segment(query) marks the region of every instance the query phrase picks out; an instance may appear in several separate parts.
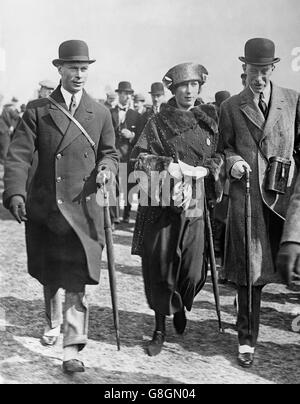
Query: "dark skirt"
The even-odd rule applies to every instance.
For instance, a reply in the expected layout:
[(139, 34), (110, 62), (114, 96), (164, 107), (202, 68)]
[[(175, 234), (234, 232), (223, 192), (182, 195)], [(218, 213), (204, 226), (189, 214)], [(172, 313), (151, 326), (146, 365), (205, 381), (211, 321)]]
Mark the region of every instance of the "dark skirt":
[(81, 292), (86, 284), (96, 284), (88, 275), (87, 262), (83, 246), (73, 229), (65, 222), (66, 226), (61, 234), (52, 230), (47, 226), (28, 221), (26, 224), (26, 242), (28, 261), (28, 270), (31, 276), (37, 279), (42, 285), (65, 289), (71, 292)]
[(207, 272), (207, 266), (205, 260), (205, 227), (204, 218), (187, 218), (184, 213), (179, 214), (170, 208), (162, 209), (162, 214), (156, 222), (145, 225), (143, 245), (142, 264), (146, 296), (151, 309), (164, 315), (170, 315), (181, 310), (184, 307), (190, 311), (195, 297), (205, 284)]

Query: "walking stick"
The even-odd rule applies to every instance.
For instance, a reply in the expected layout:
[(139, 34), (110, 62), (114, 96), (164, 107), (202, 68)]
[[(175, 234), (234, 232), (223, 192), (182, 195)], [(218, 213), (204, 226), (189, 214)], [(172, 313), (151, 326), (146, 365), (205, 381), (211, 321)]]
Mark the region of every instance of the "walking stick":
[(208, 238), (209, 248), (210, 267), (215, 301), (217, 317), (218, 317), (219, 331), (224, 334), (224, 329), (222, 323), (221, 317), (220, 298), (218, 280), (217, 269), (215, 255), (212, 226), (211, 222), (209, 209), (207, 205), (207, 201), (205, 196), (204, 201), (206, 226)]
[(250, 176), (250, 171), (246, 169), (246, 186), (245, 209), (245, 231), (246, 253), (246, 268), (247, 280), (248, 312), (248, 332), (250, 336), (252, 333), (252, 291), (251, 256), (251, 221), (252, 223), (251, 214), (251, 198), (250, 191), (251, 187)]
[(109, 199), (107, 190), (105, 184), (99, 188), (98, 192), (102, 192), (103, 198), (103, 204), (104, 214), (104, 226), (106, 243), (108, 268), (110, 287), (112, 304), (113, 312), (114, 324), (116, 336), (117, 346), (118, 350), (120, 350), (120, 342), (119, 321), (118, 304), (116, 283), (115, 264), (115, 259), (113, 242), (111, 221), (109, 207)]

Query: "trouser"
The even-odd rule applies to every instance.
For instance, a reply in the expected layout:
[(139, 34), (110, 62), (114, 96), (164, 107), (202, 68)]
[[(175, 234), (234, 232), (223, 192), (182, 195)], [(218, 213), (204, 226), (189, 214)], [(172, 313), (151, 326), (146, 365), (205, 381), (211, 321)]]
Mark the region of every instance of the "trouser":
[(237, 322), (239, 345), (247, 345), (251, 347), (255, 347), (258, 339), (259, 331), (260, 315), (262, 290), (264, 286), (252, 286), (252, 318), (251, 325), (252, 335), (249, 334), (248, 325), (249, 324), (248, 317), (248, 292), (246, 286), (238, 286), (237, 290), (238, 292), (238, 318)]
[(65, 294), (65, 307), (63, 315), (62, 293), (62, 289), (54, 288), (45, 285), (44, 290), (44, 294), (46, 315), (46, 319), (50, 328), (55, 328), (63, 324), (63, 331), (64, 337), (63, 344), (64, 348), (73, 345), (77, 345), (81, 351), (87, 343), (88, 335), (88, 307), (85, 294), (85, 288), (82, 292), (78, 293), (66, 291)]

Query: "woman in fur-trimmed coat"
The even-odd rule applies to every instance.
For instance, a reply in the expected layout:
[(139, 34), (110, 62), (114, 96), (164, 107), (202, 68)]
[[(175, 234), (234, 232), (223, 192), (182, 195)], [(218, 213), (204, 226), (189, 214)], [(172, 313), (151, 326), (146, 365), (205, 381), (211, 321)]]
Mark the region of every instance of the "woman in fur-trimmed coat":
[[(155, 312), (156, 326), (153, 338), (148, 347), (148, 353), (151, 357), (160, 353), (165, 339), (165, 316), (174, 314), (174, 326), (179, 335), (184, 332), (186, 325), (185, 309), (191, 310), (194, 298), (204, 285), (207, 271), (205, 261), (204, 178), (196, 181), (201, 191), (196, 200), (191, 199), (179, 206), (171, 202), (170, 206), (140, 206), (135, 229), (132, 253), (141, 256), (146, 295), (149, 305)], [(190, 168), (201, 167), (206, 174), (206, 184), (213, 192), (213, 198), (217, 199), (216, 190), (223, 162), (221, 156), (216, 154), (218, 139), (218, 131), (214, 108), (207, 105), (194, 107), (194, 103), (205, 80), (205, 69), (200, 65), (188, 63), (175, 66), (166, 74), (164, 81), (175, 95), (161, 110), (161, 112), (150, 119), (132, 153), (132, 157), (138, 160), (136, 169), (143, 170), (150, 175), (151, 169), (159, 172), (170, 169), (170, 162), (174, 163), (187, 164)], [(174, 186), (170, 192), (175, 196), (176, 191)]]

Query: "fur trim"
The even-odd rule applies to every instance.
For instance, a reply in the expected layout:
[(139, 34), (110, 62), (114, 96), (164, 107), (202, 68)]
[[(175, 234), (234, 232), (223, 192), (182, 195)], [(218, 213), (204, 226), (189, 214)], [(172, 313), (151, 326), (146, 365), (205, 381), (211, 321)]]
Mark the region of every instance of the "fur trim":
[(200, 105), (188, 111), (184, 111), (179, 109), (176, 104), (175, 98), (173, 97), (164, 106), (161, 110), (159, 116), (163, 121), (174, 133), (179, 134), (187, 130), (191, 129), (195, 129), (198, 124), (204, 123), (214, 134), (218, 133), (217, 115), (214, 107), (206, 104)]

